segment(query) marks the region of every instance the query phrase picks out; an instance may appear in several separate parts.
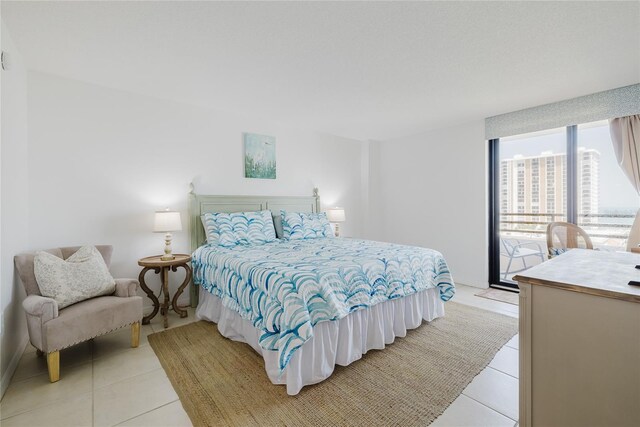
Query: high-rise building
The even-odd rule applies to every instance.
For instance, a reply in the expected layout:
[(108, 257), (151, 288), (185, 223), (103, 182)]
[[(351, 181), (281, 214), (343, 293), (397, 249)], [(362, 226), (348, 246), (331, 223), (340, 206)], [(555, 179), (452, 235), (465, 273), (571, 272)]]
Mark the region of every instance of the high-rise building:
[[(501, 160), (500, 169), (500, 207), (501, 213), (565, 213), (567, 196), (566, 165), (566, 153), (560, 153), (544, 152), (537, 156), (526, 157), (517, 155), (510, 159)], [(577, 172), (578, 192), (578, 208), (580, 214), (597, 214), (599, 199), (599, 165), (600, 153), (594, 149), (580, 148), (578, 152)]]
[[(599, 214), (599, 171), (600, 153), (594, 149), (579, 148), (578, 155), (578, 168), (577, 172), (578, 192), (578, 204), (579, 214)], [(597, 218), (591, 219), (586, 218), (584, 222), (598, 222)]]

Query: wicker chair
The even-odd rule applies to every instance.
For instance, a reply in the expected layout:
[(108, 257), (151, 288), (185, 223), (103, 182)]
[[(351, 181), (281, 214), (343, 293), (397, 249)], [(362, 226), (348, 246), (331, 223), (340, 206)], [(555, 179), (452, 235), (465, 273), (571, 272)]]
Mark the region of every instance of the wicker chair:
[(546, 234), (547, 238), (548, 255), (550, 259), (565, 252), (570, 249), (575, 248), (593, 249), (593, 244), (588, 234), (581, 228), (577, 225), (565, 222), (553, 222), (548, 225)]

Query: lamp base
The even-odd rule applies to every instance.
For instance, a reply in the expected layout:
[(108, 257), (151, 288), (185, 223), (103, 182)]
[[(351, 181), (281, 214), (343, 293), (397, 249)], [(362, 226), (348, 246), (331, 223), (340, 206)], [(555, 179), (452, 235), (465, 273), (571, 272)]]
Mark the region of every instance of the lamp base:
[(163, 261), (168, 261), (176, 259), (174, 258), (176, 257), (172, 255), (172, 249), (171, 245), (172, 241), (172, 237), (171, 233), (166, 233), (165, 238), (165, 242), (164, 255), (159, 258)]

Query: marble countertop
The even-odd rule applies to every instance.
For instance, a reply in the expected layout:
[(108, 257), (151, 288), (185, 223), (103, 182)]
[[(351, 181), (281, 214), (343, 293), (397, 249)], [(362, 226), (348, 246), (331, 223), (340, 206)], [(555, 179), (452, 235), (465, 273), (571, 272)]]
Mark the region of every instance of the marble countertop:
[(628, 252), (612, 252), (578, 249), (574, 249), (523, 272), (513, 278), (519, 282), (525, 282), (533, 285), (548, 286), (578, 292), (602, 296), (640, 303), (640, 286), (628, 286), (629, 281), (640, 281), (640, 269), (636, 269), (635, 265), (640, 265), (640, 254)]

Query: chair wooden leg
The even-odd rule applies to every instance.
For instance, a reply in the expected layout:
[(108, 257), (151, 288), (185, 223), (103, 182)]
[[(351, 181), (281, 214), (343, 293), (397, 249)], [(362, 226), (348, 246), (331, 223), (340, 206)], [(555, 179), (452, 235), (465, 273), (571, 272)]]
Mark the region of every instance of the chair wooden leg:
[(131, 347), (136, 348), (139, 346), (140, 332), (140, 322), (136, 322), (131, 325)]
[(58, 382), (60, 375), (59, 366), (59, 362), (60, 358), (59, 351), (55, 351), (47, 354), (47, 362), (50, 382)]

